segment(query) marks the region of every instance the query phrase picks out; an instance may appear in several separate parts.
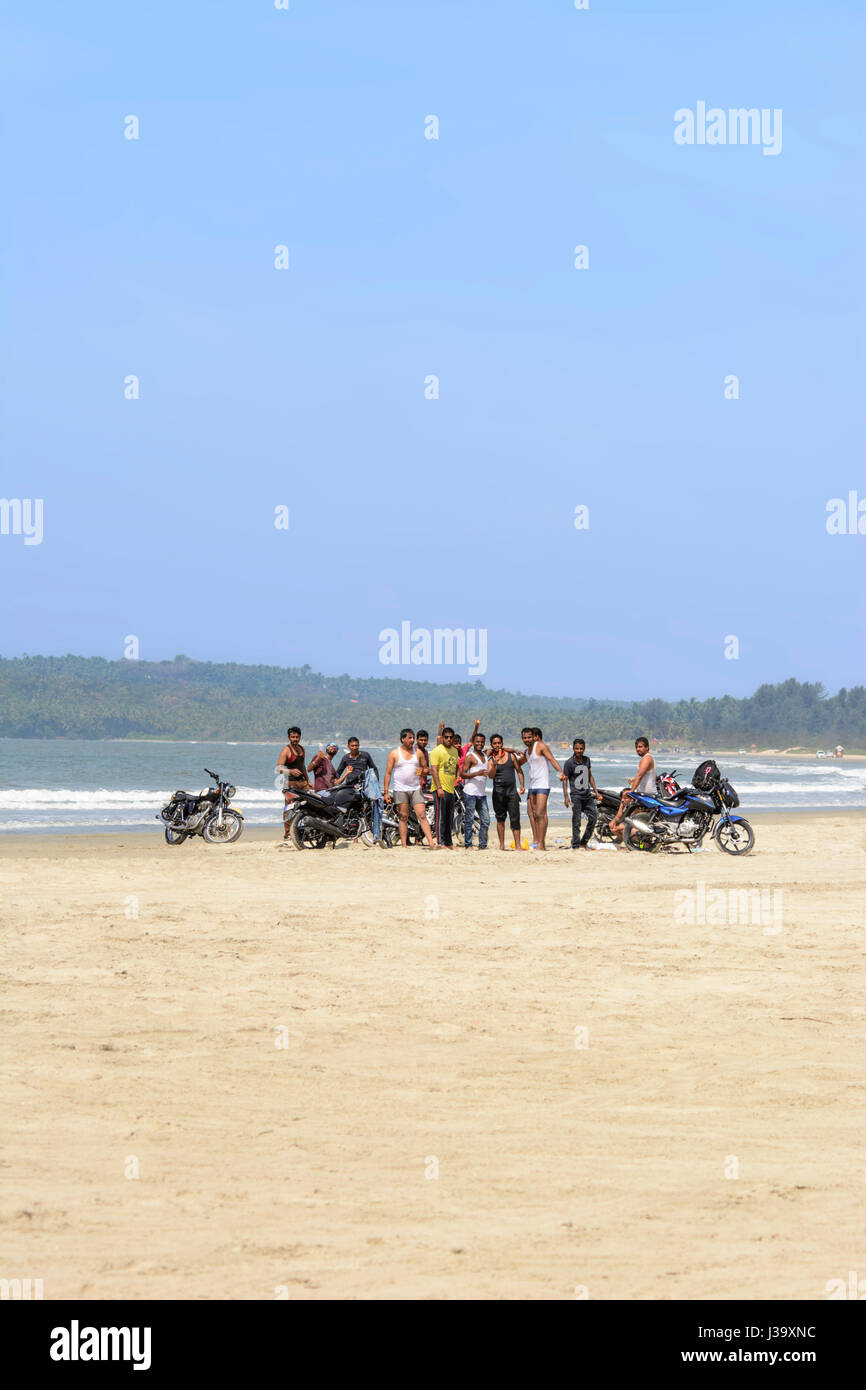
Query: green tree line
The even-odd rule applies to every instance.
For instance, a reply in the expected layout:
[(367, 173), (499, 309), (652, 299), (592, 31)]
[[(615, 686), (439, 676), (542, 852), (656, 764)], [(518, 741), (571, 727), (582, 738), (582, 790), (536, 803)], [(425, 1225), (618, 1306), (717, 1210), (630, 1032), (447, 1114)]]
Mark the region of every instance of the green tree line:
[(724, 747), (732, 744), (815, 748), (840, 742), (850, 749), (866, 749), (866, 687), (857, 686), (830, 696), (819, 683), (786, 682), (762, 685), (751, 697), (626, 703), (585, 698), (561, 699), (486, 688), (480, 681), (445, 684), (400, 679), (327, 676), (310, 669), (199, 662), (180, 656), (166, 663), (67, 656), (0, 659), (0, 737), (105, 739), (145, 737), (270, 741), (284, 737), (288, 723), (299, 723), (308, 736), (338, 735), (343, 740), (352, 733), (371, 741), (392, 741), (402, 725), (435, 729), (443, 716), (461, 733), (469, 733), (474, 716), (481, 717), (486, 734), (498, 731), (514, 739), (527, 721), (540, 723), (548, 737), (559, 742), (581, 735), (597, 744), (631, 740), (638, 732), (667, 741)]

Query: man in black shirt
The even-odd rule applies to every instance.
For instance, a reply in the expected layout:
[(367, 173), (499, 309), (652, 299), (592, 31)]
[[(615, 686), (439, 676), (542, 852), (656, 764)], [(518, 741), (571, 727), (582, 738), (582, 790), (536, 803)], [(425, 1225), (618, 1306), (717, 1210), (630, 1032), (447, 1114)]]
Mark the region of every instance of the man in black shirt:
[[(331, 788), (333, 794), (339, 788), (362, 790), (365, 775), (368, 768), (372, 768), (378, 778), (378, 769), (370, 754), (359, 747), (358, 737), (351, 737), (348, 741), (348, 755), (343, 757), (336, 769), (337, 777)], [(339, 804), (339, 793), (337, 798)]]
[[(585, 753), (585, 739), (575, 739), (573, 743), (573, 755), (565, 762), (563, 770), (566, 776), (568, 790), (565, 794), (565, 805), (569, 805), (568, 794), (570, 790), (572, 803), (572, 849), (589, 849), (591, 838), (598, 816), (598, 792), (591, 770), (591, 760)], [(586, 815), (586, 827), (582, 840), (580, 834), (581, 818)]]

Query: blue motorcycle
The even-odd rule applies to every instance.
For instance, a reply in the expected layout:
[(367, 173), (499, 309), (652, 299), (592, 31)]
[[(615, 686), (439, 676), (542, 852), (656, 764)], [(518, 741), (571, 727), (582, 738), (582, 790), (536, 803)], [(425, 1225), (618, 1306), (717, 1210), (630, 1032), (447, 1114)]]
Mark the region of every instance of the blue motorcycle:
[(750, 852), (755, 842), (754, 831), (747, 820), (731, 813), (739, 804), (739, 798), (730, 783), (722, 777), (714, 762), (700, 764), (690, 786), (680, 787), (671, 795), (632, 792), (623, 820), (623, 844), (631, 851), (655, 852), (660, 849), (684, 848), (691, 852), (700, 847), (706, 835), (710, 833), (722, 851), (732, 855), (743, 855)]

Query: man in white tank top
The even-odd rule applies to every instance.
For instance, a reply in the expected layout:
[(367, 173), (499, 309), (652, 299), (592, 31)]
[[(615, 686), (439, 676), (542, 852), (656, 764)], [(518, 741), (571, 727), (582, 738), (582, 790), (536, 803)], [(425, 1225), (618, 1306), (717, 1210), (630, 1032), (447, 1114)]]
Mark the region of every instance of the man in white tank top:
[[(628, 781), (631, 790), (655, 796), (657, 790), (654, 759), (651, 754), (648, 739), (642, 736), (635, 740), (635, 748), (639, 761), (636, 775)], [(609, 822), (609, 828), (612, 838), (622, 841), (622, 819), (628, 802), (632, 799), (628, 791), (624, 791), (621, 798), (620, 806), (615, 817)]]
[(465, 816), (464, 823), (464, 844), (467, 849), (471, 848), (474, 821), (476, 810), (479, 816), (479, 838), (478, 849), (484, 851), (487, 847), (490, 818), (486, 795), (488, 760), (484, 753), (485, 743), (485, 734), (475, 731), (470, 747), (467, 751), (463, 764)]
[(522, 730), (522, 737), (525, 747), (523, 752), (508, 747), (507, 752), (517, 754), (518, 767), (528, 763), (528, 782), (527, 809), (533, 833), (532, 849), (546, 851), (546, 835), (548, 827), (548, 815), (547, 804), (550, 788), (550, 778), (548, 764), (556, 770), (562, 783), (566, 782), (565, 774), (549, 747), (543, 740), (541, 729), (537, 726), (526, 727)]
[(414, 730), (405, 727), (400, 733), (400, 745), (391, 751), (388, 757), (383, 786), (383, 796), (386, 803), (395, 802), (399, 818), (399, 832), (402, 846), (407, 848), (409, 810), (414, 809), (416, 817), (430, 849), (439, 849), (433, 838), (426, 811), (426, 805), (421, 786), (429, 772), (429, 764), (425, 753), (416, 751)]

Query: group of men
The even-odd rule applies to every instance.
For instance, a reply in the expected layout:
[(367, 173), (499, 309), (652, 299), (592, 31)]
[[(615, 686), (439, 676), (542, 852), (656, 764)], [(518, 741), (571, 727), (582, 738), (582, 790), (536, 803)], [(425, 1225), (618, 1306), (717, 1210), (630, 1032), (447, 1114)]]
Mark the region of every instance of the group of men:
[[(479, 850), (487, 849), (490, 820), (487, 793), (489, 783), (500, 849), (505, 850), (505, 825), (508, 820), (515, 850), (522, 849), (520, 799), (526, 792), (533, 851), (546, 851), (551, 768), (562, 784), (565, 805), (572, 808), (571, 849), (591, 849), (600, 798), (583, 738), (574, 739), (572, 754), (561, 767), (538, 726), (525, 726), (521, 733), (523, 748), (507, 746), (501, 734), (493, 734), (488, 742), (476, 718), (472, 735), (465, 745), (452, 727), (440, 722), (435, 746), (429, 751), (429, 731), (403, 728), (399, 743), (388, 755), (382, 787), (384, 802), (397, 808), (401, 845), (407, 845), (409, 814), (414, 811), (429, 848), (454, 849), (454, 813), (458, 795), (463, 801), (463, 846), (471, 849), (477, 816)], [(368, 769), (380, 777), (375, 762), (356, 737), (348, 738), (348, 752), (335, 767), (338, 745), (331, 743), (307, 764), (299, 727), (292, 726), (278, 762), (287, 808), (299, 790), (325, 792), (339, 804), (349, 801), (363, 785)], [(632, 790), (655, 790), (654, 764), (647, 739), (638, 738), (635, 745), (639, 760), (637, 775), (629, 781)], [(622, 836), (622, 816), (628, 797), (627, 791), (609, 829), (616, 840)], [(427, 816), (427, 798), (431, 792), (435, 796), (433, 826)]]

